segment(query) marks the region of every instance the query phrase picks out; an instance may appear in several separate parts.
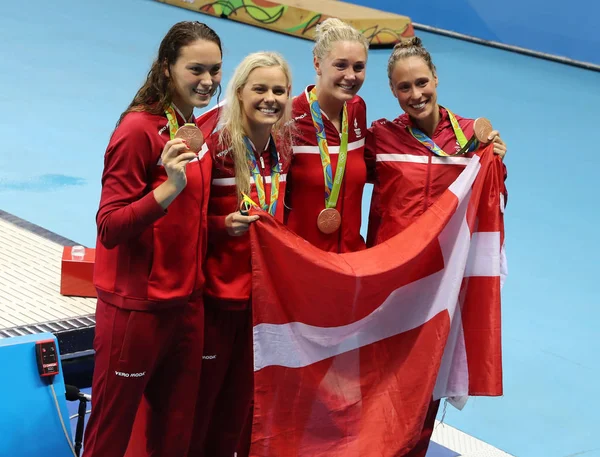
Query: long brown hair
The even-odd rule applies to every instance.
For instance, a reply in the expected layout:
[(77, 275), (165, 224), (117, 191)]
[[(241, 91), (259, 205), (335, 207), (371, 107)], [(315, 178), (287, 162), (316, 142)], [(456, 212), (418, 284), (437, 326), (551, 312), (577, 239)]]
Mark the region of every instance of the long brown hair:
[(117, 123), (117, 127), (128, 112), (149, 112), (153, 114), (162, 114), (172, 101), (173, 90), (170, 80), (165, 73), (165, 69), (175, 64), (180, 55), (181, 48), (199, 40), (203, 40), (215, 43), (219, 48), (222, 54), (221, 40), (215, 31), (206, 24), (196, 21), (185, 21), (174, 24), (163, 39), (159, 47), (157, 58), (153, 63), (145, 81), (127, 108), (121, 115)]

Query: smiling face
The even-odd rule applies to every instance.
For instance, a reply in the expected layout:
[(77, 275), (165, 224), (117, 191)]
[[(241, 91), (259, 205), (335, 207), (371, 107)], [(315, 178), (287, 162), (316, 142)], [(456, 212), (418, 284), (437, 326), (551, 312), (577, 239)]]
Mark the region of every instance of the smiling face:
[(220, 83), (222, 75), (221, 70), (222, 61), (220, 48), (213, 42), (200, 39), (182, 47), (175, 63), (165, 70), (173, 89), (173, 103), (183, 112), (192, 112), (194, 107), (202, 108), (207, 106)]
[(286, 106), (289, 101), (289, 96), (290, 90), (289, 83), (285, 74), (281, 67), (275, 66), (254, 68), (249, 74), (247, 80), (243, 87), (238, 91), (238, 98), (240, 102), (244, 119), (244, 125), (249, 129), (267, 127), (272, 127), (283, 116)]
[(320, 95), (325, 94), (330, 95), (336, 99), (342, 101), (349, 101), (358, 93), (364, 82), (366, 75), (366, 68), (367, 54), (363, 44), (356, 41), (337, 41), (332, 44), (329, 52), (323, 59), (314, 58), (314, 64), (319, 80), (319, 89)]
[(424, 59), (418, 56), (412, 56), (400, 59), (395, 64), (390, 76), (390, 85), (392, 92), (397, 99), (402, 109), (406, 113), (417, 122), (422, 122), (435, 116), (439, 109), (437, 102), (437, 87), (438, 81), (437, 76), (433, 73)]

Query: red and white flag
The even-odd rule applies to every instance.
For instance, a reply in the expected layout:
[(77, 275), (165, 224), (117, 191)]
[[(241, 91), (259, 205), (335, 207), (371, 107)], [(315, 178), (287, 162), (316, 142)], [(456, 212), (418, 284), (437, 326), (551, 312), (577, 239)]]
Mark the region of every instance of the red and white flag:
[(447, 397), (459, 401), (470, 395), (500, 396), (502, 392), (500, 293), (503, 270), (503, 167), (490, 146), (471, 159), (465, 169), (436, 203), (403, 232), (380, 245), (365, 251), (340, 255), (319, 250), (269, 217), (262, 217), (251, 230), (252, 245), (254, 344), (254, 410), (251, 455), (263, 457), (378, 457), (402, 455), (417, 442), (431, 399)]

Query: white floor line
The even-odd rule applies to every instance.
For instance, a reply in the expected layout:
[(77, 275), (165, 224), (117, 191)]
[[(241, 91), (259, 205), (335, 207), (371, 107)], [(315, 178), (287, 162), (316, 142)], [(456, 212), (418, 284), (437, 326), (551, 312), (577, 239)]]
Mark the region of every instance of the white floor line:
[[(461, 431), (447, 424), (436, 421), (432, 439), (436, 443), (457, 453), (462, 457), (514, 457), (509, 454), (496, 448), (495, 447)], [(439, 452), (434, 456), (429, 451), (427, 457), (443, 457)]]

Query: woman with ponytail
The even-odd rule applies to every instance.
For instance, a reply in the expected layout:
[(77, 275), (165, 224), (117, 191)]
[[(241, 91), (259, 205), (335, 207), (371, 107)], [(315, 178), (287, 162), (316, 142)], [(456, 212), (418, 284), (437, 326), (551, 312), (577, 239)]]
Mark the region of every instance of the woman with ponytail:
[[(307, 86), (303, 93), (293, 98), (292, 111), (294, 121), (293, 142), (290, 168), (287, 178), (285, 201), (285, 224), (300, 236), (322, 250), (339, 253), (351, 252), (365, 249), (365, 243), (360, 234), (362, 195), (367, 176), (365, 157), (365, 139), (367, 132), (365, 101), (357, 95), (365, 80), (369, 44), (367, 38), (351, 26), (336, 18), (329, 18), (317, 25), (313, 50), (313, 63), (317, 77), (316, 84)], [(252, 416), (251, 410), (237, 452), (238, 457), (249, 456)]]
[[(293, 144), (290, 168), (286, 183), (285, 208), (285, 224), (300, 236), (322, 250), (339, 253), (350, 252), (365, 249), (365, 243), (360, 234), (362, 195), (367, 177), (367, 168), (365, 162), (365, 138), (367, 134), (367, 110), (364, 100), (357, 95), (365, 80), (369, 42), (360, 32), (339, 19), (329, 18), (317, 25), (313, 50), (313, 63), (317, 76), (316, 84), (308, 86), (303, 93), (293, 98), (292, 111), (294, 119)], [(252, 416), (251, 410), (237, 452), (238, 457), (249, 456)]]
[[(300, 236), (321, 249), (341, 253), (365, 249), (365, 243), (360, 234), (362, 194), (366, 179), (366, 168), (364, 156), (364, 146), (367, 129), (365, 103), (357, 94), (365, 79), (368, 48), (368, 40), (357, 30), (337, 18), (330, 18), (317, 25), (313, 55), (313, 62), (317, 76), (317, 84), (308, 86), (303, 93), (295, 97), (292, 102), (293, 128), (293, 148), (286, 182), (285, 207), (285, 224)], [(249, 456), (252, 422), (252, 407), (248, 416), (237, 452), (238, 457)]]
[(367, 175), (364, 154), (365, 139), (367, 132), (365, 101), (357, 95), (365, 80), (369, 44), (367, 38), (354, 28), (338, 19), (330, 18), (317, 25), (313, 55), (313, 62), (317, 77), (316, 84), (308, 86), (303, 93), (293, 99), (293, 113), (295, 125), (294, 145), (286, 198), (286, 224), (301, 237), (323, 250), (340, 253), (357, 251), (365, 248), (365, 243), (360, 234), (362, 197)]
[[(375, 181), (369, 218), (368, 247), (380, 244), (399, 233), (407, 227), (438, 199), (465, 167), (465, 160), (473, 155), (474, 148), (470, 149), (463, 142), (474, 135), (474, 120), (461, 117), (438, 104), (437, 95), (438, 78), (431, 56), (417, 36), (396, 45), (389, 59), (387, 68), (390, 87), (404, 113), (392, 121), (381, 119), (372, 124), (367, 142), (367, 156), (373, 159), (370, 174), (374, 171)], [(440, 401), (432, 401), (427, 413), (419, 442), (406, 456), (411, 457), (424, 457), (427, 451)], [(494, 153), (503, 158), (506, 153), (506, 146), (497, 131), (489, 131), (483, 142), (494, 142)]]

